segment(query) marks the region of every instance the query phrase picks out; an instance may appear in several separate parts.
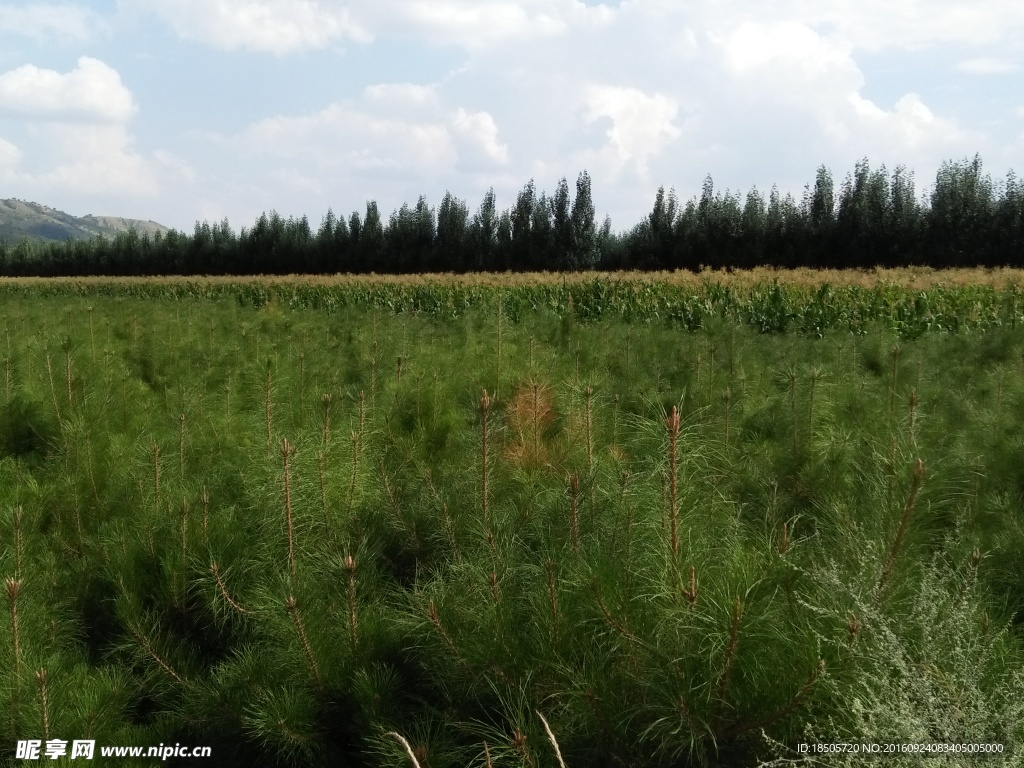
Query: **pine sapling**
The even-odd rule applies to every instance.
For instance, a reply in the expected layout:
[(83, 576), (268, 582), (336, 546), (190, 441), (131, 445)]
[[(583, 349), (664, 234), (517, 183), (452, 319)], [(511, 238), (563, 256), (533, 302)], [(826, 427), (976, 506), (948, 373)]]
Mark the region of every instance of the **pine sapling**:
[(486, 523), (488, 519), (488, 416), (491, 400), (488, 395), (486, 389), (484, 389), (480, 402), (482, 417), (482, 506), (483, 518)]
[(48, 702), (47, 691), (47, 672), (45, 668), (40, 668), (35, 674), (40, 691), (40, 698), (43, 736), (45, 741), (50, 741), (50, 726)]
[(286, 598), (285, 605), (286, 609), (295, 627), (313, 679), (318, 690), (322, 693), (325, 688), (318, 664), (314, 655), (305, 626), (294, 595), (290, 595)]
[(579, 551), (579, 520), (578, 507), (579, 485), (579, 478), (578, 473), (574, 471), (569, 479), (569, 487), (571, 502), (571, 533), (574, 552), (578, 555)]
[(356, 563), (351, 554), (347, 554), (344, 561), (344, 566), (346, 571), (347, 585), (348, 611), (349, 635), (351, 651), (355, 654), (356, 646), (356, 592), (355, 579)]
[(724, 704), (728, 697), (732, 667), (737, 654), (741, 619), (742, 615), (742, 604), (738, 594), (735, 598), (729, 629), (729, 637), (725, 653), (722, 671), (720, 675), (716, 689), (716, 699), (720, 704)]
[(72, 395), (72, 379), (71, 356), (70, 344), (68, 342), (65, 346), (66, 380), (67, 395), (69, 411), (73, 407)]
[(330, 393), (324, 393), (322, 396), (322, 401), (324, 409), (324, 419), (323, 438), (324, 450), (326, 453), (329, 449), (330, 441), (330, 409), (332, 397)]
[(698, 596), (698, 586), (695, 572), (695, 568), (692, 564), (690, 567), (689, 586), (683, 589), (683, 595), (686, 599), (690, 609), (694, 609)]
[(551, 607), (552, 632), (554, 641), (557, 642), (559, 631), (559, 614), (558, 610), (554, 564), (549, 556), (545, 561), (550, 609)]
[(248, 615), (252, 612), (243, 607), (233, 599), (227, 589), (218, 565), (216, 561), (212, 561), (210, 567), (210, 573), (214, 576), (215, 583), (222, 598), (238, 613), (244, 615)]
[(209, 496), (206, 486), (204, 485), (201, 490), (201, 499), (203, 506), (202, 526), (204, 546), (209, 547), (208, 532), (209, 510)]
[(673, 406), (671, 414), (667, 421), (669, 437), (669, 484), (668, 488), (669, 496), (670, 546), (673, 561), (678, 555), (679, 548), (678, 531), (677, 471), (677, 442), (680, 431), (680, 420), (677, 407)]
[(271, 398), (271, 365), (268, 358), (266, 374), (265, 395), (265, 412), (267, 436), (267, 449), (270, 450), (272, 438)]
[(287, 440), (283, 438), (281, 449), (284, 471), (285, 512), (288, 546), (288, 555), (289, 571), (293, 585), (296, 578), (296, 563), (294, 543), (294, 533), (291, 502), (290, 472), (289, 461), (294, 452), (294, 448)]
[(919, 458), (913, 472), (910, 492), (908, 496), (896, 535), (887, 554), (877, 588), (877, 595), (881, 595), (892, 573), (893, 568), (909, 526), (910, 520), (916, 504), (917, 496), (923, 482), (925, 472), (922, 460)]
[(152, 444), (153, 464), (154, 498), (154, 512), (159, 516), (160, 496), (160, 470), (159, 461), (160, 449), (157, 444)]
[(179, 478), (184, 481), (184, 447), (185, 425), (185, 416), (183, 412), (179, 416)]
[(355, 498), (356, 484), (358, 471), (359, 451), (359, 444), (360, 432), (351, 432), (352, 454), (352, 468), (350, 485), (348, 497), (348, 509), (350, 515), (351, 513)]

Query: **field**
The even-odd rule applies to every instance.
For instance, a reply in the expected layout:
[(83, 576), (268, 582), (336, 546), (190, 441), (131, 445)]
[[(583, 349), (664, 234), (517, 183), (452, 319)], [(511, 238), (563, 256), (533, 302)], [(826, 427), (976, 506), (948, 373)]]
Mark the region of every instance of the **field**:
[[(93, 739), (99, 745), (207, 745), (220, 766), (512, 766), (861, 765), (862, 754), (800, 755), (799, 743), (1001, 744), (1005, 751), (985, 765), (1024, 765), (1024, 330), (1023, 273), (903, 271), (887, 273), (752, 273), (569, 278), (449, 276), (430, 279), (1, 281), (0, 567), (6, 611), (0, 626), (0, 759), (14, 764), (17, 739)], [(972, 758), (946, 753), (928, 765), (975, 764)], [(923, 758), (902, 755), (886, 765), (919, 765)]]

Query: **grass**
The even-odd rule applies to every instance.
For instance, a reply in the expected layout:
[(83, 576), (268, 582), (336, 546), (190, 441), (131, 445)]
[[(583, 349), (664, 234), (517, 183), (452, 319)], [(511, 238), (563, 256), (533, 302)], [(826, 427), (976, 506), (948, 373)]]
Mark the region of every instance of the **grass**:
[[(886, 320), (865, 321), (855, 333), (827, 324), (810, 333), (760, 333), (747, 315), (705, 313), (698, 332), (682, 332), (677, 316), (588, 315), (583, 293), (534, 308), (512, 285), (458, 310), (394, 312), (372, 301), (327, 307), (223, 295), (142, 297), (89, 284), (64, 293), (26, 281), (5, 299), (1, 317), (10, 337), (0, 423), (0, 570), (9, 604), (0, 625), (0, 748), (5, 761), (22, 738), (95, 738), (99, 744), (209, 744), (219, 765), (511, 766), (752, 765), (811, 761), (794, 750), (801, 740), (1021, 741), (1024, 674), (1024, 442), (1016, 426), (1024, 415), (1024, 331), (1015, 323), (906, 334)], [(914, 305), (909, 287), (890, 297)], [(1020, 765), (1018, 753), (993, 764)]]

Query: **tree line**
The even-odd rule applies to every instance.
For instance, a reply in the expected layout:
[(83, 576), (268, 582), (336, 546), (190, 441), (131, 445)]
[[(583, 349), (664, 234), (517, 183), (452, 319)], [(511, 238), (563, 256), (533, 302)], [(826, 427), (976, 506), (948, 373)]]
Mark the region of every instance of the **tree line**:
[(54, 242), (0, 242), (0, 276), (157, 275), (209, 275), (577, 270), (743, 268), (758, 266), (840, 268), (917, 265), (939, 267), (1024, 266), (1024, 186), (1010, 170), (1004, 180), (993, 182), (977, 157), (942, 163), (929, 194), (917, 196), (913, 176), (904, 167), (871, 169), (866, 158), (837, 186), (828, 168), (821, 166), (799, 200), (773, 187), (767, 197), (755, 187), (744, 194), (715, 190), (711, 176), (706, 177), (700, 196), (681, 204), (673, 190), (658, 189), (651, 213), (630, 230), (613, 233), (609, 217), (597, 225), (589, 174), (580, 172), (573, 196), (564, 177), (550, 196), (527, 182), (510, 208), (499, 211), (492, 188), (472, 214), (466, 202), (447, 192), (436, 210), (421, 196), (413, 207), (405, 203), (385, 221), (374, 200), (346, 219), (328, 211), (314, 232), (306, 216), (285, 218), (272, 211), (236, 234), (227, 221), (197, 223), (192, 234), (173, 230), (153, 237), (130, 230), (114, 237)]

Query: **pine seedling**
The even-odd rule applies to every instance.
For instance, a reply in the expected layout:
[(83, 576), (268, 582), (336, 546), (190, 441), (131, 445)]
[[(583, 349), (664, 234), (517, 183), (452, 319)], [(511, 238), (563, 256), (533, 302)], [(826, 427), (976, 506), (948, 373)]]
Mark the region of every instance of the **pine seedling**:
[(159, 461), (160, 449), (157, 444), (152, 444), (153, 464), (154, 500), (154, 512), (159, 516), (160, 488), (160, 470)]
[(545, 562), (545, 566), (547, 579), (549, 601), (551, 612), (553, 641), (557, 642), (559, 633), (559, 617), (554, 566), (552, 559), (548, 557)]
[(53, 380), (52, 369), (48, 348), (45, 353), (48, 377), (49, 384), (54, 411), (58, 422), (62, 424), (62, 420), (55, 390)]
[(210, 567), (210, 573), (214, 576), (215, 583), (222, 598), (238, 613), (244, 615), (248, 615), (252, 612), (243, 607), (233, 599), (227, 589), (218, 565), (216, 561), (212, 561)]
[(375, 403), (375, 392), (376, 370), (378, 344), (375, 338), (372, 344), (372, 354), (370, 364), (370, 392), (371, 408), (373, 408)]
[(319, 486), (325, 525), (329, 530), (330, 526), (330, 522), (328, 514), (328, 505), (325, 485), (324, 468), (324, 453), (321, 451), (317, 451), (317, 467)]
[(689, 609), (693, 609), (695, 607), (698, 596), (698, 586), (695, 572), (695, 568), (692, 564), (690, 567), (689, 586), (684, 588), (682, 592), (687, 601)]
[(724, 439), (724, 444), (728, 449), (730, 438), (730, 420), (731, 412), (732, 392), (731, 387), (726, 387), (726, 388), (723, 394), (723, 398), (725, 405), (725, 416)]
[(502, 346), (502, 305), (503, 293), (499, 291), (497, 310), (497, 331), (496, 354), (496, 373), (495, 398), (497, 399), (499, 395), (499, 389), (501, 378)]
[(669, 502), (670, 546), (673, 562), (678, 555), (679, 548), (678, 531), (677, 471), (677, 442), (680, 431), (680, 420), (677, 407), (673, 406), (671, 414), (667, 421), (669, 440), (669, 475), (668, 482)]
[(796, 401), (796, 388), (798, 375), (795, 367), (790, 366), (788, 373), (789, 388), (791, 408), (792, 455), (794, 466), (798, 461), (798, 419)]
[(585, 419), (586, 441), (589, 471), (593, 475), (593, 446), (592, 423), (592, 403), (593, 389), (588, 386), (585, 391)]
[(96, 340), (92, 333), (92, 308), (90, 305), (89, 310), (89, 348), (92, 353), (92, 361), (96, 362)]
[(356, 648), (356, 592), (355, 579), (356, 563), (351, 554), (346, 554), (344, 565), (346, 573), (347, 585), (348, 611), (349, 635), (351, 649), (354, 655)]
[(288, 544), (288, 555), (289, 571), (293, 585), (296, 579), (296, 563), (294, 543), (294, 532), (292, 515), (291, 496), (290, 473), (289, 459), (294, 453), (294, 448), (287, 440), (283, 438), (281, 449), (283, 463), (285, 502), (285, 515)]
[(917, 408), (919, 400), (916, 389), (912, 389), (909, 398), (909, 433), (910, 443), (912, 447), (916, 448), (916, 428)]
[(329, 451), (330, 439), (330, 409), (332, 397), (330, 393), (324, 393), (322, 397), (322, 401), (324, 409), (324, 420), (323, 437), (324, 451), (325, 453)]
[(923, 461), (919, 458), (913, 472), (910, 492), (901, 517), (899, 528), (887, 554), (877, 588), (876, 595), (881, 595), (890, 577), (905, 536), (909, 527), (909, 523), (915, 507), (918, 494), (922, 485), (925, 473)]
[(731, 679), (732, 668), (737, 654), (742, 611), (742, 604), (738, 594), (735, 598), (729, 628), (729, 637), (725, 653), (722, 670), (716, 688), (716, 699), (720, 704), (724, 704), (728, 696)]
[(65, 356), (66, 380), (68, 406), (69, 412), (73, 405), (72, 396), (72, 380), (71, 357), (71, 352), (70, 343), (68, 340), (64, 345)]
[(183, 495), (182, 500), (181, 523), (181, 549), (182, 561), (184, 564), (187, 560), (188, 549), (187, 548), (188, 516), (188, 507), (187, 500)]
[(158, 652), (149, 638), (139, 629), (130, 622), (126, 622), (126, 628), (139, 645), (154, 662), (170, 677), (178, 684), (183, 687), (190, 688), (192, 687)]
[(534, 461), (539, 463), (540, 454), (539, 451), (539, 434), (540, 436), (539, 423), (540, 406), (539, 399), (539, 382), (533, 381), (531, 385), (533, 402), (532, 414), (533, 428), (533, 437)]
[(179, 418), (179, 479), (183, 481), (184, 479), (184, 448), (185, 426), (185, 417), (184, 413), (180, 413)]
[(22, 531), (23, 517), (23, 509), (20, 504), (15, 508), (13, 518), (15, 538), (15, 579), (21, 579), (22, 567), (24, 552), (24, 547)]
[(431, 599), (428, 606), (427, 614), (429, 619), (435, 628), (444, 643), (450, 651), (455, 652), (456, 648), (455, 644), (451, 637), (445, 629), (441, 621), (434, 599)]
[(313, 679), (318, 690), (322, 693), (324, 689), (324, 685), (320, 670), (313, 652), (301, 613), (299, 611), (297, 601), (293, 594), (286, 598), (285, 605), (286, 609), (295, 627)]
[(202, 526), (204, 546), (209, 547), (208, 531), (209, 513), (209, 496), (206, 486), (204, 485), (201, 490), (201, 499), (203, 506)]
[(571, 532), (573, 548), (575, 554), (579, 555), (579, 518), (578, 507), (579, 485), (579, 478), (578, 473), (574, 471), (569, 479), (569, 488), (571, 503)]
[(814, 410), (816, 386), (818, 381), (822, 378), (822, 371), (817, 367), (812, 367), (810, 372), (809, 403), (808, 416), (809, 444), (814, 445)]
[(355, 496), (357, 476), (358, 472), (359, 446), (360, 432), (351, 432), (352, 454), (352, 466), (351, 479), (348, 497), (348, 510), (350, 515), (353, 507)]
[(23, 584), (19, 578), (9, 576), (5, 581), (5, 587), (8, 600), (11, 620), (11, 632), (13, 656), (13, 671), (15, 686), (15, 695), (17, 691), (17, 687), (20, 676), (21, 653), (20, 646), (20, 630), (18, 610), (18, 598), (21, 592)]
[(267, 437), (267, 449), (270, 450), (272, 438), (272, 425), (271, 402), (271, 364), (268, 357), (266, 372), (265, 397), (265, 413)]
[(299, 424), (300, 430), (304, 425), (304, 351), (300, 351), (299, 358)]
[(365, 425), (365, 400), (364, 391), (360, 389), (359, 398), (359, 432), (363, 434)]
[(898, 363), (902, 350), (898, 344), (893, 347), (891, 354), (892, 365), (891, 372), (890, 397), (890, 413), (893, 413), (895, 409), (895, 402), (897, 387)]
[(40, 693), (40, 697), (42, 721), (42, 729), (44, 740), (49, 742), (50, 736), (50, 724), (47, 691), (47, 672), (45, 668), (40, 668), (35, 674)]
[(482, 506), (483, 518), (486, 523), (488, 519), (488, 414), (491, 402), (485, 388), (480, 402), (482, 417)]

